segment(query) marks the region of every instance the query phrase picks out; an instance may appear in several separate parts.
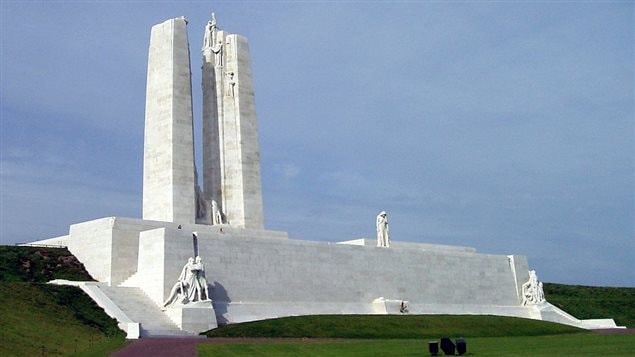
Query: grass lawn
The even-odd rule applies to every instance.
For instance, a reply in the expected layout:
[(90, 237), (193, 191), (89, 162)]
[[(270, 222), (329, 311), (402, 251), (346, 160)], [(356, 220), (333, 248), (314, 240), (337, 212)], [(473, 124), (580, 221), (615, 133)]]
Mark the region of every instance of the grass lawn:
[(635, 328), (635, 288), (596, 287), (555, 284), (543, 284), (547, 301), (580, 319), (609, 318), (613, 318), (618, 325)]
[(250, 337), (317, 338), (381, 339), (403, 339), (436, 338), (443, 336), (484, 337), (521, 336), (552, 335), (583, 332), (581, 329), (549, 322), (509, 317), (468, 315), (317, 315), (289, 317), (227, 325), (207, 332), (207, 337)]
[[(76, 287), (55, 286), (38, 283), (0, 283), (0, 356), (42, 356), (68, 355), (93, 349), (98, 350), (106, 349), (112, 351), (124, 343), (125, 334), (117, 328), (116, 322), (105, 314), (89, 297)], [(106, 347), (113, 344), (117, 345), (110, 349)]]
[[(223, 343), (203, 343), (198, 345), (198, 355), (202, 357), (227, 356), (344, 356), (428, 356), (428, 339), (410, 339), (404, 340), (394, 339), (390, 340), (293, 341), (289, 342), (282, 341)], [(549, 336), (487, 337), (466, 339), (468, 356), (630, 356), (635, 355), (635, 335), (602, 335), (589, 333)]]
[(73, 280), (93, 280), (81, 264), (67, 249), (0, 246), (0, 356), (51, 356), (68, 355), (105, 356), (125, 344), (125, 334), (118, 329), (116, 321), (107, 316), (89, 297), (77, 287), (48, 285), (46, 281), (57, 278)]

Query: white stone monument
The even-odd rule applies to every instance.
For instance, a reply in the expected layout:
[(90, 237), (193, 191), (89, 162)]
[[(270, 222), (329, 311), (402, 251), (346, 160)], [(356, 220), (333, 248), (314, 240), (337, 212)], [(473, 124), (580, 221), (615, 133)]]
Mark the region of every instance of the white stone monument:
[[(187, 21), (183, 17), (169, 20), (151, 27), (146, 99), (143, 188), (143, 219), (108, 217), (71, 225), (68, 235), (35, 243), (66, 245), (98, 282), (77, 284), (111, 315), (130, 336), (147, 336), (186, 332), (197, 333), (214, 328), (219, 323), (231, 323), (285, 316), (320, 314), (486, 314), (550, 320), (585, 328), (616, 327), (612, 320), (580, 321), (544, 301), (541, 284), (523, 256), (479, 254), (474, 248), (419, 243), (391, 242), (386, 212), (381, 212), (376, 219), (377, 240), (357, 239), (336, 244), (288, 239), (287, 233), (264, 230), (259, 155), (252, 77), (246, 38), (219, 30), (214, 14), (205, 28), (203, 48), (203, 190), (198, 185), (194, 156), (192, 97)], [(205, 257), (208, 271), (200, 256)]]
[(237, 227), (264, 229), (258, 140), (251, 70), (247, 41), (244, 37), (219, 30), (213, 14), (205, 29), (203, 51), (203, 191), (198, 186), (194, 155), (191, 70), (186, 18), (180, 18), (169, 20), (152, 28), (149, 51), (146, 104), (144, 158), (143, 219), (185, 223), (218, 224), (218, 214), (212, 211), (212, 201), (223, 218), (221, 222)]

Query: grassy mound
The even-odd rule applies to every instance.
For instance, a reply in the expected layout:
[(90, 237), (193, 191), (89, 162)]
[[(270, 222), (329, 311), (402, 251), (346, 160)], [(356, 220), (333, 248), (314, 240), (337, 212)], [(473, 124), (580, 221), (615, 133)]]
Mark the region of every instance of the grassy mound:
[(613, 318), (618, 325), (635, 328), (635, 288), (592, 287), (584, 286), (577, 286), (557, 284), (544, 284), (544, 289), (546, 298), (549, 302), (580, 319)]
[(0, 282), (47, 282), (54, 279), (63, 279), (79, 281), (92, 281), (94, 280), (85, 269), (82, 263), (65, 248), (18, 247), (16, 246), (0, 246)]
[(0, 356), (65, 355), (94, 348), (112, 339), (119, 340), (122, 344), (125, 337), (124, 333), (118, 329), (116, 321), (107, 316), (89, 297), (76, 287), (50, 285), (39, 283), (0, 283), (0, 311), (2, 330), (0, 337)]
[(206, 332), (207, 337), (257, 337), (318, 338), (386, 339), (438, 338), (444, 336), (483, 337), (512, 336), (532, 336), (576, 333), (584, 331), (576, 328), (548, 322), (509, 317), (489, 316), (424, 315), (318, 315), (290, 317), (228, 325)]
[(91, 351), (102, 351), (101, 355), (106, 355), (115, 348), (120, 347), (124, 342), (125, 334), (118, 329), (116, 321), (108, 316), (82, 291), (77, 287), (48, 285), (43, 283), (51, 279), (93, 280), (80, 262), (65, 249), (53, 248), (11, 247), (0, 246), (0, 325), (2, 329), (0, 336), (0, 356), (66, 355)]

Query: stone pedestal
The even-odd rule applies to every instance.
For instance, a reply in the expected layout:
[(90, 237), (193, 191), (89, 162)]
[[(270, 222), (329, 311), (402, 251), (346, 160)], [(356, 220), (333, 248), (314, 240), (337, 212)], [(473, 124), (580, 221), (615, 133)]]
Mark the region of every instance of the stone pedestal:
[(193, 333), (198, 333), (210, 330), (217, 327), (216, 315), (211, 300), (190, 303), (185, 305), (179, 305), (169, 308), (165, 311), (172, 321), (176, 323), (181, 330)]

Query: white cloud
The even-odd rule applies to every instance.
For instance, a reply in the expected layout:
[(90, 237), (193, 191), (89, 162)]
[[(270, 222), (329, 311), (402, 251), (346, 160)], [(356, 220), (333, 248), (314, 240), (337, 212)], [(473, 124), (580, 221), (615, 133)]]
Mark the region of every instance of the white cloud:
[(291, 180), (296, 178), (302, 171), (301, 167), (292, 163), (287, 163), (283, 164), (275, 164), (274, 169), (276, 173), (286, 180)]

